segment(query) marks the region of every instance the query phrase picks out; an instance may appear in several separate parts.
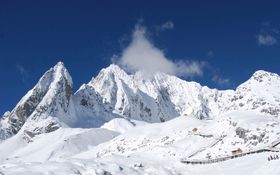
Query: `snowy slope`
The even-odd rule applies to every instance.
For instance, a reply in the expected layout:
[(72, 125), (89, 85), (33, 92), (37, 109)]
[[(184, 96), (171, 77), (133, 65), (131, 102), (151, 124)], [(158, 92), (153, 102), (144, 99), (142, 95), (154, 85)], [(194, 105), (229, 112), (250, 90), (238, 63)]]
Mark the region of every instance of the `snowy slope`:
[(138, 126), (142, 126), (148, 124), (148, 123), (142, 121), (132, 120), (128, 120), (121, 118), (115, 118), (117, 119), (113, 119), (108, 122), (105, 123), (100, 127), (103, 128), (120, 133), (124, 133), (133, 128)]
[(65, 159), (66, 158), (76, 154), (87, 150), (103, 142), (110, 140), (118, 135), (118, 133), (105, 129), (95, 128), (91, 129), (67, 128), (61, 128), (53, 132), (42, 134), (34, 137), (32, 142), (28, 143), (25, 142), (21, 139), (19, 134), (11, 138), (6, 140), (0, 144), (0, 160), (5, 160), (9, 162), (20, 162), (24, 161), (37, 162), (41, 162)]
[[(245, 152), (268, 147), (273, 142), (280, 139), (280, 133), (279, 120), (269, 116), (257, 115), (253, 112), (239, 111), (226, 114), (217, 120), (202, 121), (192, 117), (179, 117), (167, 122), (144, 125), (133, 128), (114, 139), (108, 142), (102, 144), (93, 149), (76, 157), (83, 158), (87, 158), (90, 154), (90, 158), (102, 157), (114, 154), (126, 155), (135, 154), (143, 154), (143, 152), (155, 153), (163, 157), (169, 156), (179, 159), (185, 157), (190, 157), (193, 159), (207, 159), (228, 156), (232, 155), (231, 151), (241, 148)], [(198, 131), (192, 131), (195, 127)]]
[(151, 161), (151, 159), (137, 158), (128, 159), (127, 157), (115, 156), (109, 157), (99, 161), (91, 160), (86, 160), (76, 159), (71, 161), (38, 163), (25, 163), (21, 162), (7, 163), (0, 165), (0, 171), (5, 174), (22, 175), (44, 174), (63, 175), (75, 175), (79, 174), (86, 175), (103, 175), (107, 174), (118, 175), (140, 175), (144, 174), (151, 175), (157, 174), (164, 175), (191, 175), (199, 175), (203, 174), (212, 175), (245, 175), (249, 174), (254, 175), (276, 175), (280, 173), (279, 161), (274, 161), (268, 162), (267, 158), (271, 153), (262, 153), (258, 155), (251, 155), (247, 157), (243, 157), (239, 159), (235, 159), (213, 165), (195, 165), (197, 166), (183, 164), (176, 161), (176, 162), (165, 159), (161, 162), (155, 161)]
[[(0, 165), (0, 171), (9, 174), (23, 173), (30, 174), (42, 173), (63, 174), (153, 174), (244, 174), (265, 174), (269, 172), (277, 175), (280, 171), (277, 160), (268, 162), (267, 157), (278, 153), (263, 153), (255, 154), (211, 165), (188, 165), (180, 162), (181, 158), (186, 158), (192, 155), (191, 159), (208, 159), (210, 154), (211, 158), (228, 155), (233, 150), (239, 147), (244, 151), (267, 147), (274, 141), (280, 138), (279, 120), (272, 117), (260, 115), (256, 115), (252, 112), (240, 111), (226, 114), (221, 120), (200, 120), (194, 117), (179, 117), (163, 123), (159, 123), (140, 125), (130, 129), (119, 135), (117, 133), (103, 129), (59, 129), (51, 133), (42, 134), (35, 137), (33, 142), (26, 144), (9, 155), (3, 156)], [(265, 138), (255, 146), (254, 141), (258, 140), (253, 135), (259, 136), (265, 131)], [(12, 137), (0, 145), (0, 150), (6, 149), (3, 145), (16, 137)], [(243, 128), (247, 132), (240, 138), (242, 132), (236, 132), (238, 128)], [(195, 126), (197, 131), (192, 131)], [(219, 167), (218, 171), (215, 167)]]

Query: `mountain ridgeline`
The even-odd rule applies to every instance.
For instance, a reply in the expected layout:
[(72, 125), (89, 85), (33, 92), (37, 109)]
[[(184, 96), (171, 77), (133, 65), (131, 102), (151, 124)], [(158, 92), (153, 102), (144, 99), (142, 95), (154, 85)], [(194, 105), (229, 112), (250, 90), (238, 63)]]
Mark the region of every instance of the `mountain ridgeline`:
[(121, 118), (139, 120), (152, 123), (155, 122), (163, 122), (181, 116), (181, 117), (194, 116), (200, 120), (218, 118), (224, 113), (237, 110), (254, 111), (275, 117), (279, 117), (280, 111), (280, 78), (277, 74), (264, 71), (258, 71), (253, 74), (251, 78), (236, 88), (236, 90), (223, 90), (211, 89), (198, 83), (185, 81), (177, 77), (161, 73), (157, 73), (147, 78), (144, 73), (140, 71), (130, 75), (116, 65), (113, 64), (106, 68), (101, 70), (97, 77), (93, 79), (88, 83), (81, 86), (77, 92), (72, 93), (72, 78), (62, 62), (59, 62), (42, 76), (36, 85), (22, 98), (11, 112), (6, 112), (0, 122), (0, 140), (4, 140), (20, 132), (27, 141), (31, 140), (35, 136), (44, 133), (48, 133), (56, 130), (61, 127), (86, 128), (98, 127), (112, 119), (117, 118)]

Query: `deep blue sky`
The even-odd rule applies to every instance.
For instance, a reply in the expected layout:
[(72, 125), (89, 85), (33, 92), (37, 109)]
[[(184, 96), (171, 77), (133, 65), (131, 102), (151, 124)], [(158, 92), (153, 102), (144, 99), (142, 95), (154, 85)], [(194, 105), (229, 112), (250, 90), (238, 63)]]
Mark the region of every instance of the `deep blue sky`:
[[(7, 110), (11, 110), (25, 93), (32, 88), (44, 72), (61, 60), (65, 63), (74, 81), (75, 90), (83, 83), (88, 82), (92, 76), (96, 76), (100, 69), (109, 65), (112, 55), (119, 54), (128, 42), (130, 34), (139, 19), (143, 19), (152, 40), (155, 46), (165, 51), (168, 58), (179, 59), (189, 59), (207, 62), (203, 76), (193, 79), (204, 85), (220, 88), (235, 88), (239, 84), (248, 79), (255, 70), (262, 69), (274, 72), (280, 73), (280, 48), (279, 44), (280, 16), (280, 3), (276, 1), (203, 1), (199, 0), (171, 1), (150, 0), (144, 1), (119, 1), (93, 0), (89, 1), (79, 0), (60, 0), (50, 1), (32, 0), (0, 0), (0, 7), (0, 97), (0, 114)], [(173, 29), (160, 32), (156, 32), (155, 27), (171, 20), (174, 25)], [(220, 84), (211, 80), (215, 74), (222, 80), (229, 78), (230, 82)], [(263, 45), (258, 44), (257, 37), (261, 35), (265, 37), (270, 36), (275, 39), (268, 38)], [(206, 54), (212, 52), (211, 56)]]

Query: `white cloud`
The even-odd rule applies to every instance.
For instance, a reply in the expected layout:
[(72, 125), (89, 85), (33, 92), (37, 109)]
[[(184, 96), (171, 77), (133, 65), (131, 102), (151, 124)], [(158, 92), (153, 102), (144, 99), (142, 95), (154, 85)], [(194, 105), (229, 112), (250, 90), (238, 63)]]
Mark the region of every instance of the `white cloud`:
[(146, 29), (142, 26), (136, 25), (135, 29), (133, 33), (131, 42), (126, 49), (125, 48), (120, 58), (117, 58), (119, 64), (131, 71), (137, 71), (141, 70), (152, 74), (158, 72), (163, 72), (169, 74), (187, 77), (199, 76), (203, 75), (203, 68), (206, 63), (188, 60), (187, 61), (183, 60), (173, 61), (169, 59), (165, 56), (163, 51), (155, 47), (150, 41), (147, 37), (146, 33)]
[(256, 36), (257, 40), (257, 43), (261, 46), (271, 46), (277, 44), (278, 41), (277, 41), (279, 37), (279, 33), (280, 33), (278, 28), (274, 27), (269, 21), (265, 21), (261, 23), (262, 27), (261, 26), (260, 33)]
[(257, 35), (257, 40), (259, 45), (270, 46), (271, 46), (277, 43), (277, 39), (274, 37), (268, 34), (261, 34)]
[(230, 85), (231, 80), (227, 78), (224, 78), (216, 74), (212, 77), (212, 81), (222, 87), (226, 87)]
[(174, 27), (174, 23), (171, 21), (166, 21), (166, 22), (160, 25), (159, 28), (160, 31), (169, 30), (173, 29)]
[(175, 70), (175, 74), (179, 75), (180, 76), (192, 77), (195, 76), (202, 76), (203, 74), (203, 67), (204, 67), (206, 63), (205, 62), (201, 62), (190, 60), (185, 61), (181, 60), (177, 61), (178, 62), (173, 63), (175, 67), (173, 67), (177, 70)]
[(163, 32), (167, 30), (171, 30), (174, 29), (175, 26), (173, 22), (171, 21), (167, 21), (165, 22), (160, 25), (156, 25), (155, 28), (156, 34), (160, 34), (158, 33)]

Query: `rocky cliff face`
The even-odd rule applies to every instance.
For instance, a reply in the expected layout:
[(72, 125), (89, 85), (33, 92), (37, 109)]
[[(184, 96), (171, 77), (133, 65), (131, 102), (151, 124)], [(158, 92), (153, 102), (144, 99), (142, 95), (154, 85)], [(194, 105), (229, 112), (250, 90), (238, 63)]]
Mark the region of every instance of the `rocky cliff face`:
[(235, 90), (220, 91), (216, 89), (210, 89), (197, 83), (184, 81), (176, 77), (161, 73), (147, 76), (144, 72), (140, 72), (130, 75), (116, 65), (111, 65), (106, 68), (101, 70), (97, 77), (93, 79), (87, 84), (82, 85), (76, 93), (72, 94), (72, 80), (68, 72), (63, 63), (59, 62), (55, 67), (47, 71), (31, 91), (25, 95), (11, 112), (5, 113), (0, 122), (0, 139), (5, 139), (14, 135), (19, 132), (23, 133), (26, 138), (31, 138), (38, 134), (53, 131), (61, 127), (99, 127), (105, 122), (117, 117), (140, 120), (150, 122), (163, 122), (179, 116), (188, 116), (192, 115), (202, 120), (216, 118), (226, 112), (238, 110), (242, 110), (246, 111), (251, 110), (279, 118), (280, 110), (280, 79), (279, 75), (263, 71), (257, 71), (249, 80), (242, 84)]

